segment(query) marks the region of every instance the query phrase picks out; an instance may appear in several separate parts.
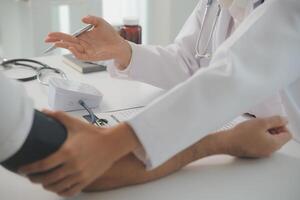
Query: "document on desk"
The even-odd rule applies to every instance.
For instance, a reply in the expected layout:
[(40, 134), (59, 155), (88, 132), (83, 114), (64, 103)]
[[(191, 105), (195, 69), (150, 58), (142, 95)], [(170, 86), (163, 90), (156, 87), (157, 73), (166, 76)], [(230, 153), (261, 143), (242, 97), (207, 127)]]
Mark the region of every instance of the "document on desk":
[[(129, 119), (143, 110), (144, 107), (133, 107), (135, 108), (131, 108), (114, 111), (96, 114), (97, 120), (99, 123), (96, 124), (100, 125), (102, 127), (108, 127), (116, 125)], [(238, 124), (245, 121), (246, 121), (252, 118), (251, 117), (244, 115), (238, 117), (226, 124), (222, 127), (220, 129), (216, 130), (216, 132), (230, 129), (234, 127)], [(86, 120), (90, 122), (91, 118), (87, 115), (82, 117), (86, 119)]]

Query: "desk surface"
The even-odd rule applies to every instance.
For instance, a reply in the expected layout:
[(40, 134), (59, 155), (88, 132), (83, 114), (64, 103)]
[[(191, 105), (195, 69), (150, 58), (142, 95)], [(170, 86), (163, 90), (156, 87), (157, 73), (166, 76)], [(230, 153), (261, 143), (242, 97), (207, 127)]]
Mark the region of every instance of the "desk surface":
[[(82, 194), (71, 199), (78, 200), (151, 200), (155, 199), (174, 200), (180, 200), (184, 199), (191, 200), (195, 199), (200, 200), (222, 199), (229, 200), (254, 200), (268, 199), (277, 200), (296, 200), (300, 199), (300, 146), (294, 142), (289, 142), (280, 152), (269, 158), (257, 160), (242, 160), (236, 159), (226, 156), (216, 156), (200, 160), (186, 167), (179, 172), (168, 177), (148, 184), (120, 189), (108, 192), (88, 194)], [(61, 68), (67, 73), (70, 79), (76, 80), (95, 85), (105, 96), (100, 108), (94, 112), (106, 111), (135, 106), (144, 106), (163, 92), (156, 88), (144, 84), (122, 80), (113, 80), (105, 72), (86, 75), (81, 74), (63, 64), (60, 57), (49, 57), (39, 59), (52, 66)], [(31, 184), (28, 180), (8, 172), (0, 167), (0, 200), (21, 200), (25, 199), (36, 200), (64, 200), (62, 198), (45, 191), (39, 186)], [(43, 108), (47, 107), (47, 87), (42, 86), (35, 81), (34, 82), (26, 83), (25, 86), (29, 94), (33, 98), (37, 108)], [(79, 116), (85, 112), (75, 112), (71, 114)]]

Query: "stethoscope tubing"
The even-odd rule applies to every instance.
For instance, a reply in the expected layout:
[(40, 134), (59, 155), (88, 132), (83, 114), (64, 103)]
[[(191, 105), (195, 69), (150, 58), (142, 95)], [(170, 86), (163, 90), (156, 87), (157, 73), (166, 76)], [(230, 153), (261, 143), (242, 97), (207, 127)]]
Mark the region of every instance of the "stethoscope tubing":
[[(23, 82), (26, 82), (31, 81), (36, 79), (43, 85), (49, 86), (48, 85), (48, 84), (41, 79), (43, 69), (44, 70), (51, 70), (56, 73), (61, 75), (63, 77), (61, 78), (67, 79), (67, 77), (65, 73), (61, 70), (57, 68), (54, 68), (46, 64), (39, 61), (34, 60), (30, 59), (25, 59), (21, 58), (23, 59), (16, 59), (6, 60), (1, 63), (1, 64), (4, 68), (8, 68), (12, 67), (9, 65), (13, 64), (11, 65), (23, 66), (31, 69), (35, 71), (36, 71), (36, 75), (24, 78), (16, 79)], [(27, 63), (31, 63), (36, 64), (42, 66), (40, 67), (36, 67), (29, 64)]]
[(200, 52), (200, 45), (204, 30), (204, 28), (207, 22), (208, 18), (208, 14), (211, 7), (213, 3), (213, 0), (208, 0), (204, 13), (204, 16), (201, 22), (200, 29), (197, 39), (196, 44), (195, 51), (196, 53), (195, 58), (198, 59), (211, 58), (212, 55), (208, 53), (209, 46), (211, 42), (216, 29), (217, 23), (219, 20), (221, 13), (221, 6), (222, 5), (218, 4), (218, 10), (215, 17), (212, 28), (210, 32), (209, 37), (205, 46), (203, 53)]

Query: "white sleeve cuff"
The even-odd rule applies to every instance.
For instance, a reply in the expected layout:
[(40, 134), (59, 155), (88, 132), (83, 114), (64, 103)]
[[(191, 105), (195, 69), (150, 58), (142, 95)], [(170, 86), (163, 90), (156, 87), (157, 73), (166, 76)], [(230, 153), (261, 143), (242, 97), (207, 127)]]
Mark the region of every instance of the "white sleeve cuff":
[[(162, 144), (167, 144), (163, 141), (168, 140), (166, 137), (170, 137), (170, 135), (166, 134), (165, 135), (161, 134), (162, 143), (159, 142), (156, 134), (152, 134), (152, 130), (161, 133), (166, 130), (159, 131), (157, 127), (152, 127), (150, 123), (146, 123), (147, 120), (145, 120), (148, 114), (143, 113), (127, 121), (127, 122), (134, 130), (142, 146), (142, 147), (138, 149), (133, 152), (138, 159), (143, 162), (146, 167), (146, 170), (152, 170), (160, 166), (175, 154), (172, 153), (173, 148), (168, 148)], [(179, 145), (174, 145), (177, 147)]]
[(129, 68), (126, 68), (126, 69), (122, 71), (117, 68), (114, 63), (114, 60), (109, 60), (111, 61), (107, 61), (107, 70), (111, 77), (116, 78), (124, 79), (128, 79), (129, 77)]
[(132, 57), (130, 63), (126, 69), (124, 70), (120, 70), (116, 67), (114, 59), (107, 62), (107, 70), (112, 77), (117, 78), (124, 79), (128, 79), (132, 78), (131, 73), (134, 69), (136, 67), (139, 65), (136, 61), (137, 59), (137, 55), (136, 55), (138, 50), (137, 49), (137, 45), (131, 42), (129, 42), (130, 45), (132, 49)]
[(136, 157), (137, 158), (142, 162), (143, 162), (146, 167), (146, 170), (149, 171), (153, 169), (154, 169), (154, 168), (149, 157), (148, 157), (146, 152), (142, 146), (141, 148), (137, 149), (133, 152)]

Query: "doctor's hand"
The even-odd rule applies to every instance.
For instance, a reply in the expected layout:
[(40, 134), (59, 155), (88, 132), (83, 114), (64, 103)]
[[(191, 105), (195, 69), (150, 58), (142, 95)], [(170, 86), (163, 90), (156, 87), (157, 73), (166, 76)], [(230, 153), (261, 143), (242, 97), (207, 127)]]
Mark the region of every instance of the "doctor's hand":
[[(45, 159), (21, 168), (19, 171), (20, 173), (28, 176), (30, 180), (34, 183), (42, 184), (45, 189), (56, 193), (61, 196), (70, 197), (78, 194), (87, 186), (109, 169), (115, 162), (135, 149), (138, 143), (128, 124), (121, 124), (120, 126), (108, 129), (104, 129), (96, 127), (69, 116), (61, 112), (56, 112), (52, 113), (47, 111), (47, 114), (63, 123), (68, 131), (68, 138), (64, 145), (57, 152)], [(47, 173), (40, 174), (45, 171)]]
[(248, 158), (256, 158), (267, 157), (278, 150), (284, 145), (291, 140), (292, 136), (287, 128), (288, 121), (284, 118), (280, 117), (270, 117), (272, 118), (256, 119), (250, 120), (245, 122), (238, 125), (233, 129), (227, 132), (227, 134), (223, 134), (224, 140), (227, 147), (227, 153), (233, 156)]
[(58, 32), (50, 33), (44, 42), (51, 43), (55, 43), (55, 47), (64, 48), (72, 52), (75, 57), (81, 60), (88, 61), (98, 61), (114, 59), (116, 65), (120, 70), (124, 70), (130, 63), (131, 57), (132, 52), (131, 47), (127, 41), (122, 38), (112, 26), (103, 19), (98, 17), (90, 16), (85, 17), (81, 20), (86, 24), (90, 24), (94, 25), (94, 29), (84, 33), (78, 37), (74, 37), (70, 35), (63, 33)]

